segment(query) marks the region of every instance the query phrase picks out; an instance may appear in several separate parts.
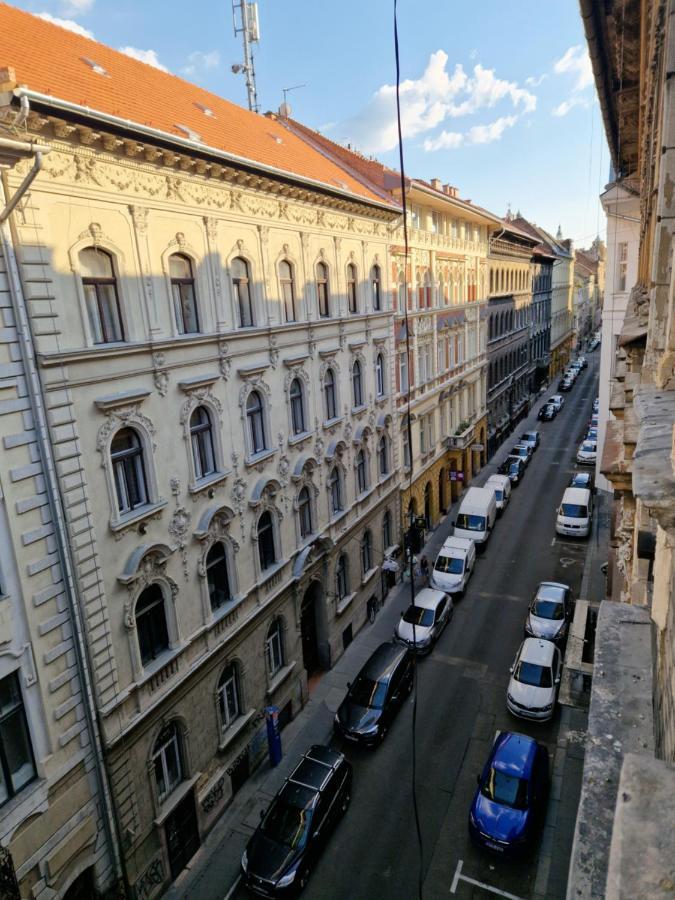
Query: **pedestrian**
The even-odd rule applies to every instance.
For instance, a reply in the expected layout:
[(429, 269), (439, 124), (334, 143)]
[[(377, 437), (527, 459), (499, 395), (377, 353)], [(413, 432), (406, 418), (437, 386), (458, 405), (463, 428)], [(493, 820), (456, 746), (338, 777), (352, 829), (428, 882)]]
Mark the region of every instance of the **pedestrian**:
[(429, 563), (425, 555), (421, 557), (420, 565), (421, 577), (422, 575), (424, 586), (428, 585), (429, 581)]

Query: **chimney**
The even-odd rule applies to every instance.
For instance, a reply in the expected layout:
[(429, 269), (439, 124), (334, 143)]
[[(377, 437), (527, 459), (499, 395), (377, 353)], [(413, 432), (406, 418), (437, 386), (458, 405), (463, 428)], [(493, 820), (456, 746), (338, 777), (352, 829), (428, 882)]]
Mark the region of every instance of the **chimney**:
[(430, 183), (431, 183), (432, 188), (438, 191), (442, 191), (442, 187), (441, 180), (437, 178), (432, 178)]
[(455, 186), (449, 184), (444, 184), (442, 189), (445, 194), (453, 198), (457, 198), (458, 190)]

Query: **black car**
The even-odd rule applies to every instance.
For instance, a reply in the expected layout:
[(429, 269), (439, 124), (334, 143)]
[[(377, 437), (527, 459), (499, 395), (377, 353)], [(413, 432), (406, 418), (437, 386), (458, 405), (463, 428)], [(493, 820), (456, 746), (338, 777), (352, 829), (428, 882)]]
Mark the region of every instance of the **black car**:
[(594, 493), (595, 493), (595, 488), (593, 474), (589, 472), (575, 472), (570, 479), (569, 486), (571, 487), (587, 489)]
[(334, 729), (345, 738), (373, 747), (383, 740), (395, 714), (411, 691), (413, 682), (413, 655), (410, 649), (394, 641), (382, 644), (374, 651), (353, 682), (348, 685), (348, 692), (337, 711), (334, 722)]
[(352, 767), (342, 753), (321, 745), (313, 745), (304, 755), (271, 803), (243, 853), (241, 863), (244, 884), (252, 891), (266, 897), (289, 896), (299, 893), (304, 887), (321, 848), (349, 805), (352, 781)]
[(525, 472), (525, 466), (522, 459), (517, 456), (508, 456), (505, 461), (499, 469), (500, 473), (508, 476), (512, 484), (519, 484), (523, 477)]
[(555, 404), (546, 404), (540, 408), (537, 416), (538, 420), (543, 421), (551, 421), (556, 417), (558, 410)]

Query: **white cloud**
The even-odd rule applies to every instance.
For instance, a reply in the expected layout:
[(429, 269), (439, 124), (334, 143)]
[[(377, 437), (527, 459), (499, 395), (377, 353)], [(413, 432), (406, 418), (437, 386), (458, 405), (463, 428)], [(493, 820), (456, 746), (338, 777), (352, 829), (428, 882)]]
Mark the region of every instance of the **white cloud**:
[(210, 70), (217, 68), (220, 63), (220, 56), (218, 51), (195, 51), (190, 54), (187, 59), (187, 64), (181, 71), (187, 75), (194, 75), (197, 71), (205, 69)]
[[(400, 86), (402, 129), (406, 139), (432, 130), (449, 118), (457, 118), (475, 113), (482, 109), (492, 108), (504, 100), (521, 112), (532, 112), (536, 107), (536, 96), (514, 83), (496, 77), (494, 71), (478, 64), (474, 66), (472, 74), (467, 74), (461, 64), (456, 65), (450, 74), (447, 70), (448, 55), (442, 49), (432, 53), (421, 78), (404, 80)], [(353, 117), (337, 126), (338, 139), (347, 140), (365, 152), (378, 152), (390, 150), (397, 145), (395, 85), (385, 84), (376, 91), (366, 106)], [(454, 142), (456, 132), (444, 132), (437, 140)], [(433, 140), (424, 143), (433, 145)]]
[(578, 106), (585, 108), (590, 107), (590, 101), (588, 98), (581, 96), (573, 96), (562, 102), (552, 110), (552, 114), (558, 117), (562, 117), (566, 115), (574, 108)]
[(58, 26), (90, 39), (94, 39), (93, 33), (76, 22), (69, 19), (65, 19), (53, 16), (48, 13), (44, 12), (38, 14), (38, 17), (51, 23)]
[(77, 16), (89, 12), (94, 4), (94, 0), (62, 0), (61, 6), (61, 10), (64, 16)]
[(569, 48), (561, 58), (554, 63), (553, 71), (557, 74), (571, 74), (576, 79), (572, 89), (574, 93), (582, 91), (593, 84), (593, 75), (591, 63), (588, 50), (580, 45), (576, 45)]
[(503, 116), (490, 123), (471, 127), (466, 134), (456, 132), (444, 131), (434, 139), (426, 139), (423, 144), (424, 151), (431, 152), (443, 149), (454, 149), (466, 145), (487, 144), (500, 140), (504, 132), (509, 128), (513, 127), (519, 119), (520, 115)]
[(538, 87), (542, 82), (548, 78), (548, 75), (545, 73), (537, 77), (532, 76), (525, 78), (525, 84), (530, 87)]
[(145, 50), (129, 46), (119, 48), (119, 52), (123, 53), (132, 58), (145, 63), (158, 69), (165, 72), (169, 71), (166, 67), (159, 62), (156, 51), (151, 49)]

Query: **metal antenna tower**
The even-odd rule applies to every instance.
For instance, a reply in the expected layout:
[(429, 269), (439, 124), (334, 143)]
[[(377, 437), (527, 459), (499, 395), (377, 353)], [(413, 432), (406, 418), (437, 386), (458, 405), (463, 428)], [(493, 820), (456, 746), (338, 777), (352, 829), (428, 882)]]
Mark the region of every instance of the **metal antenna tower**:
[(260, 37), (258, 11), (257, 3), (246, 0), (232, 0), (233, 19), (235, 36), (242, 34), (243, 38), (244, 60), (243, 64), (235, 64), (230, 67), (234, 75), (243, 72), (245, 77), (248, 97), (248, 106), (251, 111), (259, 112), (252, 45), (259, 42)]

